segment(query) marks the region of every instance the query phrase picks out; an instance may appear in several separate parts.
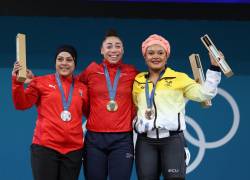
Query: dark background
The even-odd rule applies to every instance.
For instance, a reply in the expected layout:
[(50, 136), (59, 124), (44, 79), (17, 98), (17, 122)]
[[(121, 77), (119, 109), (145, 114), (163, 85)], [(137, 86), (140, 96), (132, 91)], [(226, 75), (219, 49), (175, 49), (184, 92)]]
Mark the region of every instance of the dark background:
[(200, 19), (233, 20), (250, 20), (250, 4), (234, 3), (166, 3), (154, 2), (156, 3), (148, 2), (109, 2), (102, 1), (66, 0), (10, 0), (2, 0), (0, 3), (0, 15), (11, 16), (53, 16), (88, 17), (105, 17), (128, 18), (139, 18), (184, 19), (195, 20)]
[[(37, 115), (35, 107), (25, 111), (16, 111), (13, 105), (11, 96), (11, 72), (16, 56), (16, 49), (15, 38), (17, 33), (25, 33), (27, 37), (27, 65), (37, 76), (55, 72), (54, 63), (55, 51), (58, 45), (66, 43), (74, 45), (78, 51), (79, 56), (78, 60), (77, 73), (81, 71), (94, 60), (100, 63), (102, 59), (100, 52), (101, 43), (106, 30), (112, 27), (118, 31), (123, 40), (125, 49), (124, 62), (135, 65), (140, 71), (145, 71), (146, 67), (141, 52), (141, 42), (149, 35), (155, 33), (162, 35), (169, 40), (171, 47), (171, 54), (167, 64), (172, 68), (186, 73), (192, 78), (192, 74), (188, 57), (192, 53), (199, 53), (202, 61), (204, 72), (210, 65), (207, 51), (199, 38), (207, 33), (215, 44), (224, 54), (235, 75), (229, 79), (222, 76), (220, 87), (232, 97), (235, 103), (232, 107), (221, 93), (213, 99), (213, 106), (209, 109), (202, 109), (198, 103), (187, 103), (187, 116), (191, 117), (199, 126), (204, 134), (207, 143), (222, 140), (233, 126), (235, 115), (232, 108), (238, 108), (240, 116), (240, 123), (232, 137), (218, 148), (206, 148), (204, 156), (198, 166), (187, 175), (187, 180), (220, 180), (249, 179), (250, 144), (249, 139), (250, 134), (249, 107), (250, 98), (249, 94), (250, 88), (250, 62), (249, 51), (250, 33), (249, 5), (197, 4), (155, 4), (123, 3), (113, 4), (101, 2), (71, 1), (15, 1), (11, 0), (0, 2), (0, 112), (0, 141), (1, 145), (0, 152), (0, 180), (28, 180), (32, 179), (29, 150)], [(189, 142), (188, 144), (191, 152), (191, 165), (195, 162), (199, 154), (202, 144), (198, 147)], [(196, 128), (187, 123), (187, 129), (195, 139), (199, 139)], [(136, 179), (134, 170), (132, 179)], [(83, 179), (81, 174), (79, 179)]]

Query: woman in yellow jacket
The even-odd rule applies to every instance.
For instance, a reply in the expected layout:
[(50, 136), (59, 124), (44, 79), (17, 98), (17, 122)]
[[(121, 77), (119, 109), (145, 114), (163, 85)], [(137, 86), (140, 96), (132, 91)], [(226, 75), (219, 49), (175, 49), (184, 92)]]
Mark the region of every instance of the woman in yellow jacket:
[(170, 54), (170, 45), (168, 41), (161, 36), (155, 34), (148, 37), (142, 44), (142, 53), (148, 68), (148, 72), (142, 72), (136, 76), (133, 87), (133, 100), (138, 109), (137, 113), (137, 117), (134, 122), (134, 129), (138, 134), (135, 152), (136, 169), (139, 180), (154, 180), (159, 179), (161, 173), (166, 180), (181, 180), (185, 179), (186, 170), (184, 145), (185, 143), (183, 132), (186, 128), (185, 121), (185, 99), (188, 99), (200, 102), (214, 97), (217, 92), (217, 87), (221, 78), (220, 70), (215, 60), (210, 55), (211, 67), (207, 71), (206, 76), (206, 80), (203, 86), (197, 83), (192, 79), (188, 77), (185, 73), (175, 71), (166, 65), (167, 60)]

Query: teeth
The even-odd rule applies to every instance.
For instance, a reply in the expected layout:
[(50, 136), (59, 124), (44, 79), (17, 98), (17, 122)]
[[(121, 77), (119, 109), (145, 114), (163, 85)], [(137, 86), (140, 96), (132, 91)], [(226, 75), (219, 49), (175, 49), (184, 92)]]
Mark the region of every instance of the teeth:
[(59, 68), (62, 70), (68, 70), (68, 68)]

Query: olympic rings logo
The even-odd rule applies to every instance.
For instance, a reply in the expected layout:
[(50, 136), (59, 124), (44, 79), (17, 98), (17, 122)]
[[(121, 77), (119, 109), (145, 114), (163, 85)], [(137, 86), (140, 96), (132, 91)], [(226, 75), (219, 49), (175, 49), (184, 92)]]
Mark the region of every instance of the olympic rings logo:
[(199, 148), (198, 154), (197, 155), (193, 162), (187, 167), (187, 173), (192, 172), (201, 162), (205, 154), (206, 149), (208, 149), (217, 148), (222, 146), (231, 140), (236, 133), (238, 129), (240, 120), (240, 115), (238, 106), (236, 102), (232, 96), (227, 92), (224, 90), (220, 88), (218, 88), (218, 94), (219, 94), (227, 100), (231, 107), (233, 111), (233, 123), (231, 128), (227, 134), (224, 137), (219, 140), (212, 142), (206, 142), (205, 136), (200, 126), (191, 118), (187, 116), (185, 117), (186, 119), (187, 124), (191, 125), (197, 134), (198, 138), (198, 140), (193, 137), (189, 134), (187, 130), (184, 133), (186, 140), (192, 144), (193, 145)]

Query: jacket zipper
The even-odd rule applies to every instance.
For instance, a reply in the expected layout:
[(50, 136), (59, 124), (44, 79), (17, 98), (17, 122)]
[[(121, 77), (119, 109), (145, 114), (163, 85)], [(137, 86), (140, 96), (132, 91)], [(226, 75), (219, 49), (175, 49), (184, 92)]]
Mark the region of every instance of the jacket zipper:
[[(156, 130), (156, 136), (158, 140), (159, 138), (159, 131), (157, 127), (156, 126), (157, 112), (157, 110), (155, 102), (155, 98), (154, 96), (153, 102), (153, 103), (155, 110), (155, 114), (154, 123), (154, 127)], [(155, 97), (156, 94), (154, 94)], [(153, 85), (154, 87), (154, 84)]]

